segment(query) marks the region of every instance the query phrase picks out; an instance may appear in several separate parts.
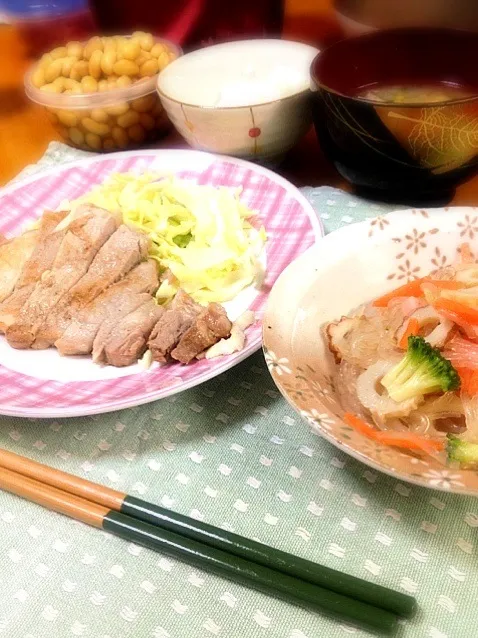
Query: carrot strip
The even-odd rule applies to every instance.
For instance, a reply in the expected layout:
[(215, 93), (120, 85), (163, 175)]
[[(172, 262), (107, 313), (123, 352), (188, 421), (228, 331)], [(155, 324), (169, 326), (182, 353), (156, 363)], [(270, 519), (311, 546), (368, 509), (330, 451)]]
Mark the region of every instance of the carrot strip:
[(456, 369), (460, 377), (461, 385), (461, 390), (465, 392), (470, 396), (475, 396), (478, 392), (478, 370), (467, 368), (461, 368), (456, 368)]
[(471, 324), (466, 321), (459, 315), (454, 312), (449, 311), (442, 309), (438, 310), (443, 317), (443, 318), (447, 319), (456, 325), (466, 336), (469, 340), (475, 343), (478, 338), (478, 327)]
[(422, 280), (421, 284), (432, 284), (437, 288), (443, 290), (457, 290), (465, 288), (467, 286), (462, 282), (454, 280), (440, 280), (426, 277)]
[(399, 342), (398, 346), (403, 350), (407, 350), (408, 346), (408, 339), (410, 336), (414, 336), (418, 335), (419, 331), (419, 321), (415, 318), (411, 318), (408, 322), (407, 326)]
[(383, 444), (391, 446), (395, 446), (411, 450), (422, 450), (429, 453), (442, 451), (445, 446), (444, 442), (436, 439), (426, 439), (412, 433), (403, 432), (384, 432), (379, 432), (380, 436), (377, 440)]
[(344, 421), (351, 427), (355, 430), (364, 435), (370, 438), (375, 439), (378, 432), (374, 427), (361, 419), (352, 413), (346, 412), (343, 417)]
[(403, 285), (384, 295), (374, 300), (372, 305), (376, 307), (386, 307), (391, 300), (397, 297), (422, 297), (423, 293), (421, 286), (423, 279), (416, 279)]
[(475, 309), (450, 299), (440, 298), (433, 304), (435, 309), (438, 311), (442, 310), (454, 313), (462, 320), (473, 325), (478, 325), (478, 310)]
[(397, 288), (373, 301), (372, 305), (376, 307), (386, 307), (391, 300), (398, 297), (423, 297), (424, 293), (422, 288), (422, 284), (432, 284), (439, 289), (457, 290), (465, 287), (464, 283), (453, 280), (441, 280), (430, 277), (425, 277), (421, 278), (418, 278), (404, 285)]
[(445, 444), (441, 440), (427, 439), (410, 432), (384, 431), (378, 430), (355, 415), (347, 412), (343, 418), (348, 425), (363, 435), (385, 445), (394, 446), (410, 450), (420, 450), (429, 453), (443, 451)]

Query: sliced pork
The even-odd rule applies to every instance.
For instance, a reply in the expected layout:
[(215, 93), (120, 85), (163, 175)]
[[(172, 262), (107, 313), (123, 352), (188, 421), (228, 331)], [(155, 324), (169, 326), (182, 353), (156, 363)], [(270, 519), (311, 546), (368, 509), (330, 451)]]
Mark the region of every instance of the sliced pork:
[(177, 346), (171, 352), (171, 357), (176, 360), (184, 364), (189, 363), (198, 355), (221, 339), (229, 336), (232, 328), (232, 323), (228, 318), (225, 310), (220, 304), (214, 303), (210, 303), (207, 307), (203, 309), (180, 339)]
[(25, 262), (12, 294), (0, 304), (0, 331), (3, 332), (18, 319), (20, 311), (32, 292), (36, 283), (45, 271), (50, 269), (54, 261), (62, 241), (66, 233), (66, 229), (58, 231), (55, 229), (65, 216), (64, 212), (57, 213), (46, 212), (41, 219), (39, 230), (40, 234), (39, 239), (29, 259)]
[(113, 329), (110, 333), (104, 345), (103, 352), (103, 358), (104, 362), (114, 366), (121, 367), (130, 365), (136, 362), (146, 351), (148, 338), (153, 328), (165, 311), (161, 306), (158, 306), (156, 302), (152, 298), (132, 312), (125, 316)]
[(88, 354), (92, 352), (95, 339), (101, 326), (106, 337), (110, 333), (113, 327), (125, 316), (151, 299), (151, 295), (157, 290), (159, 283), (156, 263), (153, 259), (141, 263), (128, 273), (122, 280), (108, 288), (93, 301), (78, 312), (61, 337), (55, 342), (55, 346), (62, 355)]
[(61, 220), (65, 215), (65, 213), (55, 213), (47, 211), (42, 217), (40, 223), (39, 228), (26, 232), (10, 240), (4, 238), (0, 243), (0, 302), (2, 302), (10, 296), (15, 288), (22, 285), (22, 275), (26, 266), (39, 243)]
[(112, 235), (119, 225), (119, 216), (102, 209), (93, 207), (88, 207), (86, 212), (70, 223), (50, 270), (44, 272), (20, 312), (17, 320), (7, 328), (6, 333), (7, 340), (12, 347), (19, 348), (26, 348), (31, 347), (38, 331), (49, 313), (55, 306), (63, 295), (67, 293), (80, 279), (86, 272), (98, 251), (108, 238)]
[(56, 257), (62, 241), (66, 234), (67, 229), (57, 230), (57, 227), (67, 214), (64, 212), (57, 213), (48, 211), (42, 217), (40, 223), (40, 239), (38, 243), (30, 257), (25, 263), (16, 285), (16, 290), (32, 283), (36, 283), (44, 272), (50, 269)]
[[(157, 304), (153, 296), (160, 284), (156, 260), (148, 259), (150, 240), (148, 235), (123, 224), (119, 212), (110, 212), (92, 205), (81, 205), (71, 212), (45, 212), (37, 228), (11, 240), (0, 237), (0, 331), (4, 331), (10, 345), (16, 348), (44, 348), (55, 345), (61, 355), (79, 355), (92, 354), (93, 361), (119, 367), (133, 365), (149, 347), (155, 360), (165, 362), (174, 360), (187, 364), (214, 344), (230, 335), (232, 325), (220, 304), (209, 304), (206, 309), (180, 289), (166, 309)], [(161, 278), (178, 284), (169, 270)]]
[(180, 289), (175, 296), (170, 306), (163, 315), (154, 328), (149, 339), (148, 346), (152, 353), (154, 360), (163, 363), (167, 362), (170, 358), (171, 351), (175, 348), (183, 334), (188, 330), (196, 318), (203, 309), (203, 307), (195, 302), (187, 293)]
[(89, 304), (105, 290), (117, 281), (139, 263), (147, 258), (150, 242), (148, 236), (122, 224), (109, 238), (99, 250), (86, 273), (60, 300), (52, 310), (38, 332), (33, 347), (37, 349), (46, 348), (50, 346), (59, 339), (78, 310)]
[(25, 263), (31, 255), (37, 243), (40, 234), (38, 230), (34, 230), (25, 233), (15, 238), (0, 245), (0, 302), (6, 299), (13, 291)]

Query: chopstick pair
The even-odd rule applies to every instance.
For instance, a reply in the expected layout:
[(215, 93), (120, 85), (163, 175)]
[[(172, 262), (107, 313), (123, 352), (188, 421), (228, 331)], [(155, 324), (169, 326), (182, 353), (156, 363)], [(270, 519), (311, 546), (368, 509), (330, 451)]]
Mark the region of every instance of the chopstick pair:
[(395, 632), (399, 616), (409, 618), (416, 612), (416, 601), (412, 597), (311, 562), (227, 531), (181, 515), (120, 492), (47, 466), (0, 448), (0, 488), (73, 518), (131, 541), (205, 569), (246, 586), (283, 599), (287, 602), (308, 608), (375, 632), (391, 635)]

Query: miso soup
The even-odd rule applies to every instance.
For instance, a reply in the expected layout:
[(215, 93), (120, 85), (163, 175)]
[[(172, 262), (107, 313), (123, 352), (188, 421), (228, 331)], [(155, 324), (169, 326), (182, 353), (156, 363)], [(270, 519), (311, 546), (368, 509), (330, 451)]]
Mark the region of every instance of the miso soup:
[(375, 86), (359, 92), (358, 96), (370, 100), (377, 102), (392, 104), (427, 104), (440, 103), (472, 97), (476, 93), (461, 86), (442, 84), (428, 86), (405, 86), (401, 85), (385, 86)]

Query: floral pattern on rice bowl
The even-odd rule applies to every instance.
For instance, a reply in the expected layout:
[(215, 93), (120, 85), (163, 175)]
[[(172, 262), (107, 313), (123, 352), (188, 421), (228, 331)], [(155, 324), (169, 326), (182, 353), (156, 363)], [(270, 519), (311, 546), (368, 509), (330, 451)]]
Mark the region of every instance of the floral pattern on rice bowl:
[(288, 267), (279, 278), (270, 294), (264, 322), (263, 337), (265, 357), (271, 375), (283, 395), (315, 432), (360, 461), (402, 480), (440, 490), (478, 495), (478, 472), (443, 466), (438, 460), (379, 444), (351, 429), (343, 420), (344, 413), (333, 378), (335, 364), (326, 346), (321, 329), (324, 323), (337, 319), (364, 303), (406, 282), (453, 263), (459, 254), (459, 245), (469, 240), (471, 252), (478, 255), (478, 231), (473, 231), (478, 215), (478, 210), (463, 207), (457, 208), (400, 211), (345, 227), (327, 236)]

